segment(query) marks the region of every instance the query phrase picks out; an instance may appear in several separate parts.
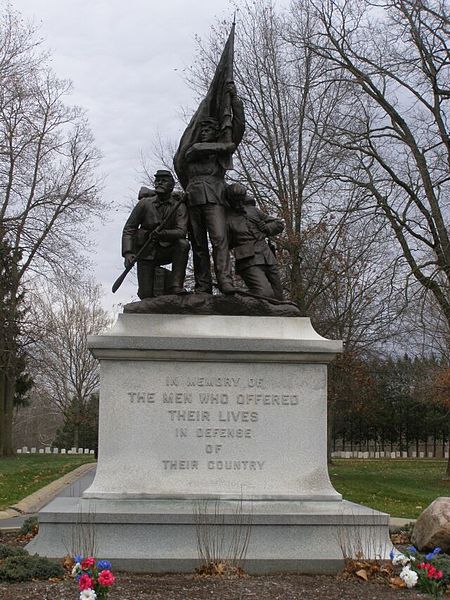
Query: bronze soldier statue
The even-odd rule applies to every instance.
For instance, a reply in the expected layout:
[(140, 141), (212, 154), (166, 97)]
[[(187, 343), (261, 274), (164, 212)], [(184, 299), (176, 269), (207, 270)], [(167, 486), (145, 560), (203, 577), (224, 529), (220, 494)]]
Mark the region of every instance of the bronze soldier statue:
[[(139, 299), (150, 297), (154, 296), (154, 267), (171, 263), (172, 267), (171, 281), (169, 293), (176, 294), (184, 293), (184, 281), (189, 251), (189, 243), (186, 238), (188, 219), (185, 203), (180, 203), (174, 214), (170, 215), (181, 198), (173, 192), (175, 180), (169, 170), (158, 170), (155, 175), (154, 184), (154, 191), (142, 186), (138, 197), (139, 201), (131, 213), (123, 229), (122, 242), (122, 255), (125, 260), (126, 268), (135, 261), (136, 254), (145, 243), (149, 235), (153, 232), (154, 242), (149, 243), (137, 260), (138, 290)], [(155, 232), (156, 228), (168, 218), (160, 232)]]
[(256, 295), (283, 300), (283, 291), (276, 259), (273, 250), (266, 241), (266, 237), (270, 237), (280, 234), (285, 227), (281, 220), (269, 216), (257, 208), (247, 196), (246, 188), (239, 184), (233, 184), (227, 187), (227, 199), (230, 206), (227, 216), (228, 233), (230, 246), (234, 251), (236, 273), (242, 277), (250, 292)]
[(221, 136), (220, 125), (217, 119), (207, 116), (199, 120), (198, 138), (186, 148), (180, 148), (176, 163), (183, 174), (182, 182), (188, 195), (187, 204), (189, 216), (189, 235), (192, 245), (195, 282), (195, 292), (212, 293), (212, 283), (208, 242), (208, 236), (211, 243), (215, 274), (220, 291), (224, 293), (232, 293), (234, 289), (231, 276), (229, 249), (227, 237), (225, 199), (225, 185), (224, 178), (226, 170), (230, 168), (232, 155), (242, 138), (245, 127), (243, 104), (237, 95), (234, 83), (228, 81), (227, 92), (230, 96), (232, 113), (230, 141), (219, 141)]

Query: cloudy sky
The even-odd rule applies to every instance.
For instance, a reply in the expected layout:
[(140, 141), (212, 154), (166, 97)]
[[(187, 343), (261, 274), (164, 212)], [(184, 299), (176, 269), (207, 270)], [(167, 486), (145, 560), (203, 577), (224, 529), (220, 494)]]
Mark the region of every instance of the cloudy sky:
[(195, 107), (193, 94), (183, 79), (183, 70), (192, 63), (196, 51), (195, 35), (206, 36), (217, 19), (232, 20), (233, 9), (229, 0), (29, 0), (13, 0), (13, 5), (26, 18), (39, 24), (45, 47), (51, 52), (53, 67), (58, 76), (72, 80), (75, 89), (69, 101), (85, 108), (99, 149), (103, 156), (101, 171), (105, 178), (103, 193), (114, 206), (106, 223), (96, 225), (97, 252), (92, 258), (95, 279), (103, 286), (105, 308), (117, 310), (117, 303), (130, 301), (135, 295), (135, 284), (130, 277), (114, 296), (111, 292), (111, 285), (123, 269), (120, 251), (121, 231), (128, 212), (124, 207), (136, 197), (141, 181), (141, 154), (150, 155), (157, 134), (177, 141), (184, 128), (181, 107)]

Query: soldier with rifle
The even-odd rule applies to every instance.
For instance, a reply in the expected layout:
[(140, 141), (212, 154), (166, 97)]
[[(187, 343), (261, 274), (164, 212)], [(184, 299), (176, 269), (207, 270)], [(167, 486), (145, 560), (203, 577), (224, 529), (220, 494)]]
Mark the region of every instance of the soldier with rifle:
[(138, 288), (138, 295), (140, 299), (153, 296), (154, 273), (155, 267), (171, 263), (172, 267), (171, 282), (169, 293), (179, 294), (184, 292), (184, 281), (189, 251), (189, 243), (186, 238), (188, 221), (186, 206), (178, 194), (173, 193), (174, 185), (174, 178), (169, 170), (158, 170), (155, 175), (154, 186), (154, 191), (143, 186), (138, 194), (139, 201), (131, 213), (123, 229), (122, 242), (122, 253), (125, 265), (125, 271), (115, 284), (112, 291), (117, 289), (132, 266), (137, 262)]

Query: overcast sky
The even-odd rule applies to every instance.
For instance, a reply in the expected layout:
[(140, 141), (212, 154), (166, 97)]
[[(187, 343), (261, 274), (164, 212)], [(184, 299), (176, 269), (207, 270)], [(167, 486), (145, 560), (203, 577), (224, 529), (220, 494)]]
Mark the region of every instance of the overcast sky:
[(69, 101), (86, 108), (97, 146), (103, 155), (101, 172), (106, 178), (103, 193), (115, 206), (108, 222), (97, 226), (95, 237), (97, 241), (96, 255), (92, 257), (95, 278), (104, 288), (104, 306), (110, 310), (117, 303), (130, 301), (136, 294), (135, 284), (130, 277), (113, 296), (111, 286), (123, 268), (120, 252), (121, 231), (128, 212), (122, 208), (136, 196), (140, 183), (141, 153), (149, 155), (157, 133), (177, 141), (184, 130), (180, 107), (195, 106), (193, 95), (183, 79), (183, 70), (191, 64), (196, 50), (195, 35), (205, 36), (218, 18), (231, 20), (233, 11), (229, 0), (33, 0), (13, 0), (13, 5), (27, 19), (32, 19), (39, 24), (45, 47), (51, 52), (53, 68), (58, 76), (72, 80), (75, 89)]

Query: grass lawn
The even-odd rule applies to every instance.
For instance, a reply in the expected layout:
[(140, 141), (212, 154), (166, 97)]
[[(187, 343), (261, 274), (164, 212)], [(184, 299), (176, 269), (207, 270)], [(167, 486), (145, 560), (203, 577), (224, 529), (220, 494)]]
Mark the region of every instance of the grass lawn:
[(335, 488), (347, 499), (387, 513), (394, 517), (415, 518), (438, 496), (450, 496), (450, 482), (441, 481), (445, 471), (447, 461), (438, 459), (403, 460), (399, 459), (389, 460), (359, 460), (333, 459), (333, 463), (329, 468), (330, 477)]
[(83, 464), (95, 461), (94, 455), (51, 455), (34, 454), (30, 455), (20, 455), (10, 458), (0, 458), (0, 510), (8, 507)]

